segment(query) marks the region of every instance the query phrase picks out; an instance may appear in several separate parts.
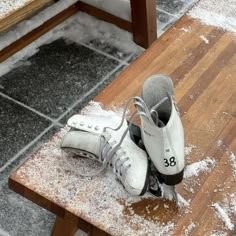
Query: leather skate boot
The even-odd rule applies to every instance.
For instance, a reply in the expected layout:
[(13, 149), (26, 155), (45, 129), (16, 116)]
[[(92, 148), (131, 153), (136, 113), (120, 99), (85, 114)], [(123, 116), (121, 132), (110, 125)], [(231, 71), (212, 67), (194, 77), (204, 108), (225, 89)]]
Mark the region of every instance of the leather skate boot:
[(96, 173), (89, 174), (87, 173), (78, 173), (83, 176), (93, 176), (99, 174), (107, 167), (111, 168), (126, 190), (132, 195), (142, 195), (147, 191), (148, 185), (148, 165), (147, 154), (132, 141), (129, 136), (128, 126), (124, 121), (125, 112), (124, 112), (121, 124), (115, 129), (109, 128), (115, 126), (111, 119), (107, 119), (104, 123), (104, 118), (94, 117), (86, 115), (75, 115), (70, 118), (67, 123), (70, 128), (69, 132), (64, 136), (61, 144), (61, 148), (66, 151), (72, 152), (80, 156), (85, 157), (99, 161), (102, 165), (101, 169)]
[(171, 185), (173, 186), (181, 182), (183, 178), (184, 166), (184, 133), (182, 123), (174, 99), (174, 89), (172, 81), (169, 77), (162, 75), (153, 75), (144, 82), (142, 90), (142, 98), (145, 105), (141, 104), (141, 106), (139, 100), (136, 106), (138, 110), (146, 113), (146, 116), (141, 116), (141, 134), (144, 145), (151, 160), (159, 173), (159, 178), (167, 185)]

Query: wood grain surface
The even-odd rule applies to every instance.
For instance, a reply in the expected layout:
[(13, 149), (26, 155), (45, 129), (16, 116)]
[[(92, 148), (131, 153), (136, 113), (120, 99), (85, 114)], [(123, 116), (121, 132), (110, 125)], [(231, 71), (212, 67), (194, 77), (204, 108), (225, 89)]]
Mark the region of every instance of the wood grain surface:
[(0, 32), (1, 32), (9, 28), (18, 23), (22, 20), (27, 18), (28, 17), (32, 16), (32, 14), (53, 2), (53, 0), (28, 0), (22, 7), (15, 9), (7, 11), (4, 15), (0, 16)]
[[(193, 147), (192, 152), (186, 156), (186, 165), (209, 158), (215, 159), (215, 166), (209, 171), (187, 179), (177, 186), (177, 191), (189, 204), (187, 211), (176, 207), (173, 203), (166, 200), (156, 199), (146, 199), (124, 207), (123, 213), (120, 217), (129, 217), (130, 212), (150, 221), (163, 224), (170, 222), (174, 223), (173, 235), (210, 235), (215, 232), (222, 232), (228, 235), (232, 235), (233, 231), (228, 230), (223, 220), (219, 219), (213, 206), (214, 203), (223, 204), (223, 200), (236, 192), (236, 171), (230, 159), (236, 152), (236, 49), (236, 43), (234, 37), (228, 33), (210, 26), (203, 25), (197, 21), (184, 16), (180, 21), (159, 39), (97, 96), (95, 100), (104, 104), (108, 110), (113, 106), (119, 107), (123, 105), (128, 97), (135, 95), (139, 95), (142, 84), (148, 76), (158, 73), (170, 76), (174, 82), (176, 98), (185, 132), (185, 145)], [(51, 199), (47, 193), (42, 193), (36, 183), (30, 186), (28, 177), (20, 174), (30, 163), (40, 159), (40, 152), (36, 153), (10, 176), (9, 181), (10, 188), (27, 198), (63, 218), (67, 214), (72, 214), (90, 223), (112, 235), (129, 235), (122, 231), (123, 225), (118, 225), (119, 221), (112, 218), (112, 209), (106, 209), (107, 215), (111, 214), (110, 220), (112, 225), (119, 227), (121, 231), (114, 231), (105, 224), (106, 216), (100, 215), (101, 219), (92, 219), (82, 211), (76, 211), (69, 207), (59, 200)], [(132, 226), (136, 235), (146, 235), (139, 233), (142, 228), (142, 222), (138, 225)], [(74, 204), (81, 204), (79, 195), (74, 197)], [(236, 215), (232, 215), (231, 222), (236, 225)], [(206, 37), (209, 42), (203, 41), (202, 36)], [(154, 209), (158, 204), (159, 210)], [(90, 195), (90, 199), (96, 200)], [(149, 212), (144, 210), (149, 208)]]

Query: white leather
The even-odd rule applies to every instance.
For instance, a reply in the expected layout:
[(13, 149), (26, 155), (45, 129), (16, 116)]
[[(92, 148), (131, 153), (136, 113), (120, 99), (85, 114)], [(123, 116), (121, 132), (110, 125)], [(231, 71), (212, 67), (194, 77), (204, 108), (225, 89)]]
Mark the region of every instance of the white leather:
[(68, 149), (73, 148), (71, 149), (80, 150), (84, 150), (97, 156), (99, 155), (100, 145), (100, 135), (88, 132), (86, 132), (79, 130), (71, 130), (63, 137), (61, 145), (61, 148)]
[(172, 109), (170, 118), (168, 122), (165, 126), (161, 128), (157, 126), (152, 123), (145, 117), (141, 117), (142, 128), (141, 131), (144, 144), (151, 159), (158, 171), (163, 174), (167, 175), (171, 175), (176, 174), (183, 170), (184, 166), (184, 133), (182, 124), (180, 118), (173, 102), (171, 99)]
[[(109, 118), (104, 123), (104, 118), (100, 118), (99, 116), (95, 118), (91, 116), (83, 115), (78, 114), (73, 116), (69, 119), (67, 123), (69, 127), (74, 128), (66, 134), (62, 141), (61, 147), (68, 148), (80, 149), (85, 150), (97, 156), (99, 156), (101, 135), (104, 127), (105, 126), (116, 128), (117, 124)], [(118, 176), (118, 177), (128, 192), (134, 195), (140, 195), (144, 187), (146, 180), (148, 167), (147, 154), (135, 144), (133, 142), (130, 138), (128, 132), (120, 148), (115, 154), (112, 158), (112, 162), (115, 163), (118, 157), (119, 152), (125, 152), (124, 158), (128, 157), (130, 159), (124, 163), (124, 167), (130, 165), (131, 167), (129, 168), (124, 176)], [(107, 134), (104, 136), (110, 134), (112, 138), (107, 141), (110, 143), (114, 140), (118, 143), (127, 127), (125, 122), (122, 127), (117, 131), (113, 131), (107, 128)]]

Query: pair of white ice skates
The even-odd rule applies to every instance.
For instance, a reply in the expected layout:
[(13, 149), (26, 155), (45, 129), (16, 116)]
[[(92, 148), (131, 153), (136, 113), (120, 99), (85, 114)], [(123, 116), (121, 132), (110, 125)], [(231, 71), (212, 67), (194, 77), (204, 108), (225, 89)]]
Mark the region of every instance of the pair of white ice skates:
[[(120, 125), (115, 128), (111, 120), (107, 120), (106, 125), (104, 125), (104, 120), (85, 115), (74, 115), (68, 121), (69, 131), (63, 138), (61, 145), (61, 149), (92, 159), (97, 160), (102, 163), (101, 169), (96, 173), (92, 173), (92, 175), (98, 174), (107, 167), (111, 167), (113, 171), (128, 192), (133, 195), (141, 195), (148, 191), (158, 196), (161, 195), (160, 189), (158, 183), (164, 183), (174, 189), (174, 186), (182, 181), (184, 169), (184, 136), (183, 129), (174, 98), (174, 90), (172, 80), (164, 75), (153, 75), (144, 82), (142, 90), (142, 98), (138, 97), (132, 97), (127, 102)], [(137, 110), (132, 116), (128, 125), (125, 121), (125, 116), (128, 105), (132, 100)], [(141, 127), (136, 126), (131, 122), (139, 116), (141, 120)], [(90, 173), (78, 173), (85, 176), (90, 176)], [(176, 198), (175, 190), (173, 191), (175, 200)]]

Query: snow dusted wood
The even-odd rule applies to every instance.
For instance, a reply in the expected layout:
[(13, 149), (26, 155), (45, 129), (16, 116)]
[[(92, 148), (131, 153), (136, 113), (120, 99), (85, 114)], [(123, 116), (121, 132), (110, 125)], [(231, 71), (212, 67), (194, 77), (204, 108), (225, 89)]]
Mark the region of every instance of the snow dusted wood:
[[(6, 7), (5, 8), (6, 10), (1, 13), (0, 16), (0, 32), (1, 32), (9, 28), (18, 23), (22, 20), (28, 17), (32, 16), (32, 14), (53, 2), (53, 0), (24, 0), (20, 1), (14, 1), (11, 3), (12, 1), (6, 1), (2, 3), (1, 2), (0, 5), (1, 8), (1, 4), (3, 5), (2, 8)], [(8, 4), (7, 3), (7, 2), (9, 2), (8, 6), (4, 6)]]
[[(61, 137), (67, 130), (63, 129), (37, 151), (9, 177), (9, 187), (23, 196), (57, 215), (63, 224), (69, 219), (79, 221), (67, 226), (72, 232), (76, 224), (87, 232), (93, 232), (100, 231), (95, 236), (107, 234), (116, 236), (131, 235), (216, 235), (232, 235), (232, 225), (236, 225), (236, 174), (236, 156), (236, 115), (235, 110), (236, 92), (236, 73), (235, 69), (236, 59), (236, 43), (234, 38), (231, 34), (213, 27), (204, 25), (188, 17), (184, 16), (181, 20), (148, 49), (94, 99), (104, 105), (106, 109), (123, 106), (127, 98), (139, 94), (141, 86), (145, 79), (152, 74), (159, 73), (168, 75), (174, 80), (176, 98), (180, 111), (185, 132), (187, 174), (182, 183), (177, 186), (181, 205), (177, 207), (173, 201), (158, 199), (148, 196), (140, 198), (133, 198), (129, 196), (115, 179), (114, 175), (109, 171), (91, 180), (79, 177), (66, 168), (59, 149)], [(190, 170), (195, 167), (195, 171), (190, 174)], [(209, 41), (203, 40), (202, 35)], [(54, 228), (58, 226), (57, 222)]]

